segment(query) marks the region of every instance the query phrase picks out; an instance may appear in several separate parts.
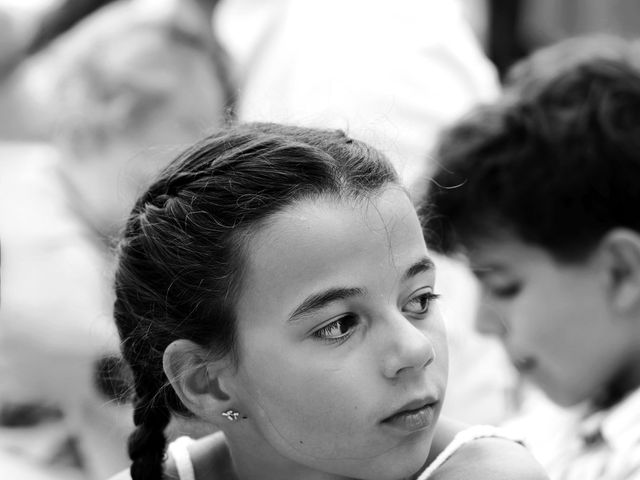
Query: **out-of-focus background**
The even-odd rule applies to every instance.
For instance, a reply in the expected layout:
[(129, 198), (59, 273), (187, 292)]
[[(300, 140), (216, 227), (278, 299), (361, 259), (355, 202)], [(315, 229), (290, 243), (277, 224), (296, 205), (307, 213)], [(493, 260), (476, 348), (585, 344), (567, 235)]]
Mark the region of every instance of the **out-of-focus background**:
[[(413, 192), (420, 195), (430, 168), (430, 153), (439, 131), (477, 104), (495, 98), (507, 67), (536, 48), (579, 34), (602, 32), (633, 36), (640, 30), (640, 4), (634, 0), (451, 0), (435, 2), (407, 0), (0, 0), (0, 240), (2, 247), (0, 329), (0, 479), (102, 479), (126, 467), (126, 438), (131, 427), (130, 408), (118, 398), (119, 384), (105, 381), (119, 342), (111, 319), (113, 248), (129, 207), (155, 172), (184, 147), (228, 119), (263, 120), (342, 128), (386, 151)], [(461, 265), (441, 258), (439, 280), (451, 343), (451, 374), (446, 413), (470, 422), (499, 424), (519, 414), (524, 390), (494, 341), (479, 337), (472, 329), (476, 285)], [(202, 436), (207, 429), (186, 423), (173, 425), (173, 430)]]

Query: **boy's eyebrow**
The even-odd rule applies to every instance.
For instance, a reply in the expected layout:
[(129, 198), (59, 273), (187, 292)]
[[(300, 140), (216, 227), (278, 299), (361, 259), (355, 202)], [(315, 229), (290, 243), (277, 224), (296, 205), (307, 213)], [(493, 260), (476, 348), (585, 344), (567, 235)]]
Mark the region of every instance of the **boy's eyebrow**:
[(495, 273), (500, 273), (504, 271), (503, 267), (490, 265), (488, 266), (483, 266), (479, 267), (471, 266), (471, 270), (473, 275), (480, 279)]
[(419, 274), (429, 272), (435, 269), (435, 265), (433, 261), (428, 257), (424, 257), (419, 260), (409, 267), (403, 275), (402, 280), (404, 281), (409, 279)]
[(334, 287), (308, 296), (290, 315), (288, 321), (295, 321), (297, 317), (309, 314), (313, 311), (318, 310), (335, 301), (357, 296), (362, 296), (366, 293), (364, 289), (355, 287)]

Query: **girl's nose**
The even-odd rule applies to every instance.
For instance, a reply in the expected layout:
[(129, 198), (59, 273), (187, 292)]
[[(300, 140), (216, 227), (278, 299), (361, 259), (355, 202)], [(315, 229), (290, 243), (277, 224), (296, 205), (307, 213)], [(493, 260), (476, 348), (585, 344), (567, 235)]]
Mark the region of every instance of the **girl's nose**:
[[(433, 344), (425, 332), (416, 327), (411, 321), (401, 315), (400, 321), (393, 321), (389, 331), (385, 337), (386, 350), (385, 354), (384, 371), (385, 376), (389, 378), (394, 378), (404, 374), (423, 370), (425, 367), (434, 362), (436, 355)], [(419, 320), (423, 322), (428, 320)]]

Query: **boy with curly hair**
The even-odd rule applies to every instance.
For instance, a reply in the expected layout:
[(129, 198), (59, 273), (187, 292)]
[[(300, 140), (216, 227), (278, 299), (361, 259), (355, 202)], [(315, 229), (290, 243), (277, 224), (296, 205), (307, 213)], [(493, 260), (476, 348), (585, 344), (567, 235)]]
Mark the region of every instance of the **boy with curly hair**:
[(575, 421), (564, 425), (548, 423), (539, 457), (554, 479), (640, 479), (640, 213), (640, 45), (614, 38), (569, 40), (538, 52), (512, 70), (502, 99), (482, 108), (450, 129), (443, 138), (437, 153), (439, 167), (424, 203), (432, 214), (427, 233), (434, 247), (448, 254), (463, 253), (480, 284), (480, 297), (476, 321), (476, 330), (499, 337), (519, 374), (539, 387), (556, 404), (580, 412)]

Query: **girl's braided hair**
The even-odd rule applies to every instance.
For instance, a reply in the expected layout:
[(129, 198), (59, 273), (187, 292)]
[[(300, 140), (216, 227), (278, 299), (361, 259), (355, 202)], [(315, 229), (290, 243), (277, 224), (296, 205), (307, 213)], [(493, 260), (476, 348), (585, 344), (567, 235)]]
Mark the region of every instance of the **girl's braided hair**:
[(162, 478), (162, 466), (166, 441), (164, 432), (173, 412), (189, 415), (164, 375), (162, 357), (167, 346), (176, 339), (187, 339), (210, 349), (215, 356), (231, 355), (236, 360), (234, 303), (239, 289), (247, 241), (265, 219), (298, 201), (326, 196), (344, 198), (367, 198), (390, 184), (397, 184), (397, 175), (381, 153), (358, 141), (348, 138), (343, 132), (311, 129), (270, 124), (247, 124), (227, 127), (206, 138), (183, 153), (167, 167), (134, 206), (118, 248), (118, 264), (115, 281), (115, 318), (122, 342), (122, 353), (131, 370), (134, 384), (134, 431), (129, 438), (129, 454), (132, 460), (131, 475), (133, 480), (157, 480)]

